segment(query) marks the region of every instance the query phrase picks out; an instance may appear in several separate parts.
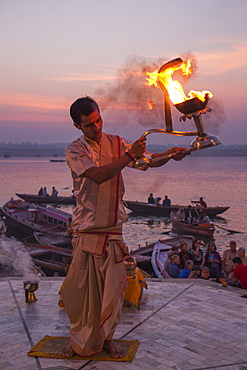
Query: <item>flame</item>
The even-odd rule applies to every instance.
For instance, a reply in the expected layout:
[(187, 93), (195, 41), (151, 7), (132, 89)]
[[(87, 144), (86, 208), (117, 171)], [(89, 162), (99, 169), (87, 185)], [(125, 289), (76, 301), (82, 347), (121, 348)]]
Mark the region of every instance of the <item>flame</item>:
[(156, 70), (153, 72), (146, 72), (147, 78), (147, 85), (150, 86), (154, 85), (156, 87), (161, 87), (165, 93), (168, 92), (169, 97), (172, 103), (175, 105), (194, 98), (196, 97), (203, 102), (205, 101), (205, 96), (207, 93), (209, 98), (212, 98), (213, 94), (210, 92), (205, 90), (203, 91), (197, 91), (191, 90), (186, 97), (186, 95), (183, 88), (181, 84), (178, 80), (173, 80), (172, 76), (175, 71), (179, 71), (182, 75), (188, 77), (192, 75), (192, 68), (191, 61), (189, 58), (187, 61), (183, 61), (179, 66), (170, 67), (165, 69), (160, 72)]

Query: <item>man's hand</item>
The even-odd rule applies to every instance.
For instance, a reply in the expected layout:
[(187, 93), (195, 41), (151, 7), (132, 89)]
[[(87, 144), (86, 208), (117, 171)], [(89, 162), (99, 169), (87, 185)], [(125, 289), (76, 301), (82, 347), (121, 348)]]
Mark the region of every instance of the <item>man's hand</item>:
[[(186, 148), (178, 147), (174, 147), (166, 151), (167, 154), (173, 154), (171, 158), (177, 161), (179, 161), (183, 159), (186, 155), (190, 154), (190, 151)], [(182, 153), (182, 152), (186, 151), (186, 153)]]
[(146, 150), (146, 145), (145, 140), (146, 142), (146, 137), (142, 137), (138, 139), (137, 139), (128, 150), (128, 151), (135, 159), (138, 158), (142, 157), (142, 156)]

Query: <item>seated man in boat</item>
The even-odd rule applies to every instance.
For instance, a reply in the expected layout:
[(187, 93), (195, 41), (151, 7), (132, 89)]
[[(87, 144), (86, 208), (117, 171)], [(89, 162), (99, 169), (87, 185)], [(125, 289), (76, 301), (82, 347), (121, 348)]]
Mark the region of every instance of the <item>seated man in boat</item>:
[(188, 278), (191, 272), (194, 265), (193, 261), (191, 260), (189, 260), (185, 262), (185, 268), (180, 271), (179, 278)]
[(209, 216), (205, 213), (203, 213), (202, 225), (203, 224), (210, 224), (210, 220)]
[(163, 201), (163, 206), (170, 207), (171, 205), (171, 201), (166, 194), (165, 197)]
[(174, 160), (181, 160), (185, 156), (181, 154), (182, 148), (171, 148), (167, 152), (152, 154), (149, 164), (145, 161), (140, 164), (141, 158), (146, 150), (146, 137), (141, 137), (133, 143), (116, 135), (110, 135), (102, 132), (103, 122), (98, 104), (89, 96), (77, 99), (71, 106), (70, 113), (75, 127), (84, 134), (69, 145), (66, 152), (66, 159), (71, 171), (76, 198), (76, 207), (73, 213), (71, 227), (73, 235), (72, 243), (73, 247), (73, 258), (67, 275), (61, 288), (61, 294), (71, 323), (70, 332), (70, 345), (64, 349), (63, 355), (70, 358), (75, 352), (81, 356), (92, 356), (101, 352), (103, 346), (112, 358), (120, 358), (124, 356), (124, 350), (113, 341), (113, 335), (120, 320), (123, 298), (123, 294), (127, 281), (126, 273), (123, 262), (129, 257), (128, 249), (122, 238), (122, 224), (128, 220), (123, 204), (124, 186), (121, 172), (126, 166), (139, 169), (146, 170), (150, 167), (160, 167), (170, 160), (161, 156), (171, 153)]
[(155, 200), (153, 196), (153, 193), (150, 193), (148, 199), (148, 204), (151, 205), (155, 205)]
[(45, 186), (43, 189), (43, 194), (41, 195), (45, 196), (49, 196), (49, 193), (48, 195), (47, 190)]
[(178, 278), (180, 273), (179, 264), (180, 266), (180, 259), (179, 255), (175, 254), (171, 256), (171, 262), (169, 266), (168, 267), (168, 272), (170, 276), (170, 277), (174, 278)]
[(185, 209), (184, 214), (185, 212), (185, 219), (186, 223), (190, 224), (194, 222), (193, 221), (192, 206), (191, 205), (187, 205), (189, 206)]
[(38, 193), (38, 196), (42, 196), (43, 194), (43, 188), (41, 187)]
[(52, 192), (51, 197), (57, 197), (58, 193), (59, 192), (55, 189), (54, 185), (52, 188)]
[(182, 208), (178, 210), (176, 216), (177, 221), (182, 222), (186, 221), (185, 220), (185, 216), (184, 209)]

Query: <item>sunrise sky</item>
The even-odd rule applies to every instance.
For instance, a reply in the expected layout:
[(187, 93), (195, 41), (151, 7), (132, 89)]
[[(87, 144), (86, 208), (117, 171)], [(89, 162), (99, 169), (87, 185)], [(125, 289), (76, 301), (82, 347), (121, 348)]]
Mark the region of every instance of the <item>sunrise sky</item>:
[[(138, 77), (143, 65), (147, 66), (155, 64), (159, 66), (172, 59), (190, 54), (196, 59), (198, 70), (196, 76), (184, 86), (185, 90), (210, 90), (214, 95), (212, 102), (213, 112), (205, 116), (204, 124), (207, 132), (219, 136), (223, 144), (247, 144), (247, 124), (246, 120), (247, 106), (247, 0), (210, 0), (206, 1), (186, 0), (151, 0), (0, 0), (0, 43), (1, 47), (0, 68), (0, 142), (30, 142), (43, 143), (70, 142), (79, 136), (80, 132), (73, 127), (69, 114), (70, 104), (76, 99), (86, 94), (90, 95), (100, 102), (106, 132), (116, 133), (134, 140), (149, 128), (162, 127), (162, 122), (142, 109), (146, 92), (142, 78)], [(149, 142), (179, 143), (183, 139), (166, 135), (150, 136)], [(191, 129), (188, 124), (179, 122), (179, 114), (173, 108), (174, 125), (176, 130)], [(155, 92), (158, 104), (162, 103), (164, 93), (160, 90)]]

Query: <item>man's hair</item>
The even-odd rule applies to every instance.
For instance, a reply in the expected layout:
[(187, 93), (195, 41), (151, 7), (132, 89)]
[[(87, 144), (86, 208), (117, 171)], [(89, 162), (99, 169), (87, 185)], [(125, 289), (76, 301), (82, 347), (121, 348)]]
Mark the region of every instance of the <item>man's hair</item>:
[(242, 263), (242, 261), (240, 257), (235, 257), (232, 259), (233, 263)]
[(187, 260), (185, 263), (185, 268), (189, 268), (188, 267), (193, 265), (194, 264), (192, 260)]
[(172, 263), (176, 258), (181, 258), (176, 254), (174, 254), (171, 259)]
[(85, 96), (76, 100), (71, 106), (70, 109), (70, 115), (74, 123), (79, 124), (81, 123), (81, 115), (88, 116), (91, 114), (96, 110), (100, 112), (98, 104), (90, 97), (89, 96)]

